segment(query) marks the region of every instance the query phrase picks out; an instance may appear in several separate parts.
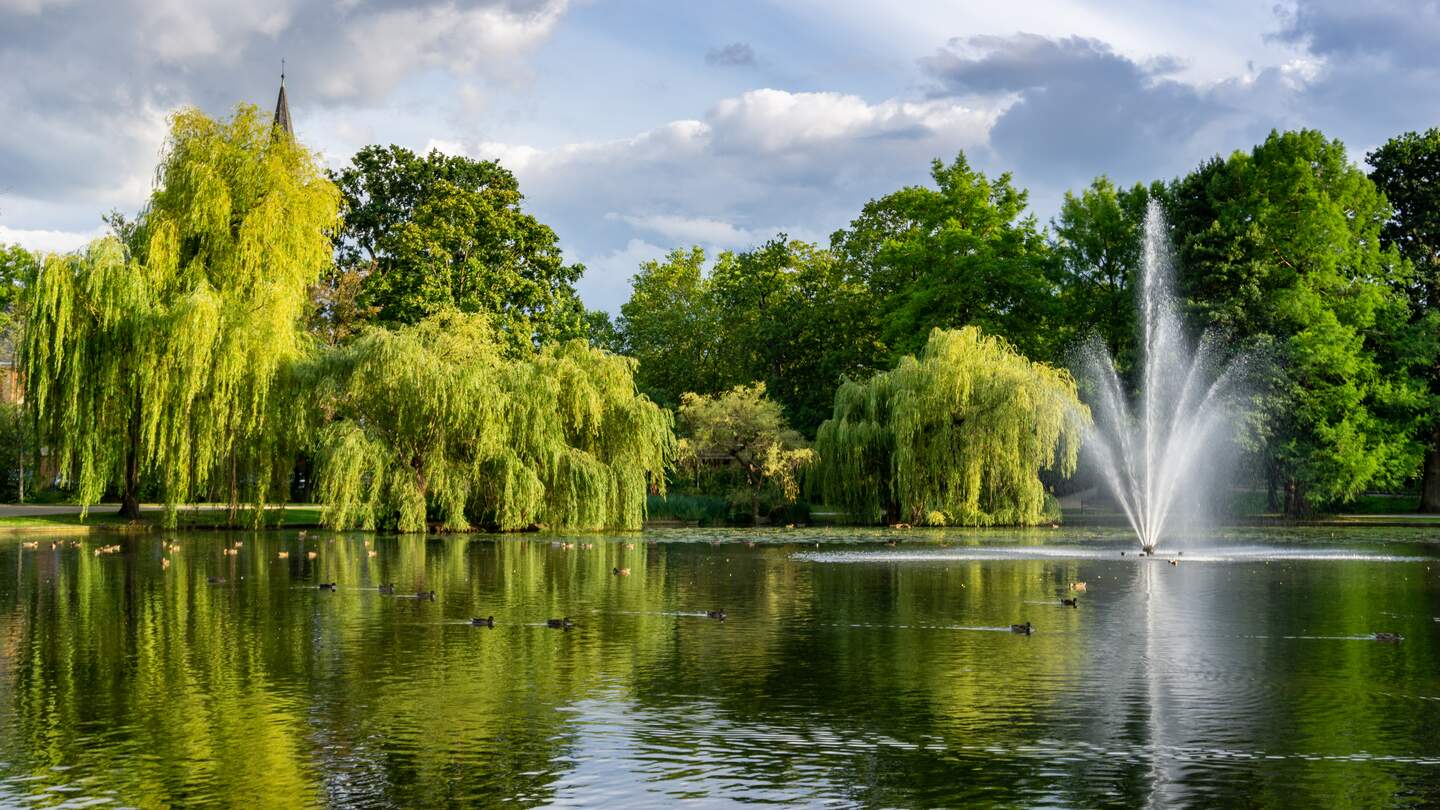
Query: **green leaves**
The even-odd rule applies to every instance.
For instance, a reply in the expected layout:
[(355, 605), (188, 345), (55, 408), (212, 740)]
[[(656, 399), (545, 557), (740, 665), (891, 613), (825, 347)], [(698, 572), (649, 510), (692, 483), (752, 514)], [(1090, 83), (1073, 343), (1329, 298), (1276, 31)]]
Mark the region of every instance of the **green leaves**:
[(142, 479), (158, 484), (173, 524), (177, 505), (216, 494), (235, 505), (288, 495), (285, 448), (295, 446), (295, 423), (271, 389), (286, 367), (301, 356), (299, 324), (308, 290), (331, 261), (328, 234), (336, 227), (339, 197), (308, 153), (288, 139), (272, 139), (269, 125), (254, 108), (241, 106), (230, 120), (215, 121), (192, 109), (177, 113), (158, 173), (159, 183), (138, 224), (128, 231), (140, 255), (112, 236), (94, 242), (84, 254), (49, 257), (35, 279), (25, 357), (30, 400), (39, 415), (43, 441), (57, 456), (62, 477), (73, 478), (82, 503), (96, 502), (109, 484), (117, 484), (132, 500)]
[(372, 317), (388, 325), (412, 324), (446, 309), (489, 314), (515, 350), (583, 334), (583, 312), (573, 287), (584, 267), (564, 264), (555, 232), (521, 209), (521, 196), (514, 176), (496, 163), (432, 152), (422, 157), (400, 147), (367, 146), (355, 155), (350, 166), (332, 176), (345, 195), (345, 225), (335, 238), (337, 268), (323, 287), (338, 289), (351, 274), (359, 277), (358, 307), (342, 305), (323, 313), (331, 328), (347, 335), (354, 332), (353, 320)]
[(638, 528), (643, 520), (647, 488), (664, 489), (664, 474), (676, 455), (671, 416), (634, 389), (634, 361), (589, 346), (579, 339), (549, 345), (524, 357), (514, 358), (488, 317), (447, 310), (409, 327), (367, 329), (356, 340), (320, 360), (313, 407), (332, 421), (318, 436), (316, 481), (327, 524), (339, 528), (381, 528), (420, 533), (433, 523), (451, 531), (478, 526), (512, 530), (539, 524), (559, 529)]
[(1027, 360), (1005, 341), (968, 326), (960, 330), (934, 330), (920, 357), (905, 356), (894, 370), (878, 374), (866, 383), (846, 382), (836, 394), (833, 418), (821, 425), (815, 445), (819, 456), (818, 489), (825, 501), (845, 508), (856, 520), (870, 520), (879, 515), (915, 524), (971, 525), (1029, 525), (1047, 518), (1051, 510), (1038, 472), (1050, 468), (1067, 475), (1074, 471), (1089, 411), (1078, 400), (1075, 383), (1069, 373)]

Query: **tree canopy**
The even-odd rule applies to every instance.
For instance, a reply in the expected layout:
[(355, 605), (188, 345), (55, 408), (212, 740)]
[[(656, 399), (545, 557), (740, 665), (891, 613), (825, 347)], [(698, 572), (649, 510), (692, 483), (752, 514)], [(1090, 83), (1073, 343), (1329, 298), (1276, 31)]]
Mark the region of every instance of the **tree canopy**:
[(904, 356), (895, 368), (863, 382), (846, 381), (836, 393), (833, 417), (820, 426), (815, 446), (819, 457), (818, 486), (822, 498), (863, 521), (882, 514), (888, 519), (928, 525), (1025, 525), (1040, 522), (1053, 514), (1039, 473), (1045, 469), (1073, 473), (1089, 416), (1069, 372), (1025, 359), (1004, 339), (986, 335), (974, 326), (956, 330), (933, 330), (920, 356)]
[(330, 527), (425, 531), (432, 522), (452, 531), (478, 526), (510, 531), (540, 525), (558, 529), (639, 528), (649, 487), (664, 492), (665, 474), (676, 454), (671, 416), (635, 390), (633, 361), (590, 346), (578, 339), (550, 344), (528, 357), (509, 358), (503, 339), (487, 316), (450, 311), (395, 329), (369, 327), (349, 345), (327, 355), (316, 370), (316, 409), (326, 420), (315, 445), (317, 490)]
[(176, 114), (157, 175), (157, 186), (131, 235), (133, 247), (112, 236), (95, 241), (84, 253), (49, 257), (36, 274), (24, 353), (28, 402), (39, 416), (40, 440), (51, 449), (82, 504), (94, 503), (111, 483), (123, 489), (125, 514), (135, 516), (140, 478), (153, 479), (167, 505), (167, 520), (173, 524), (176, 505), (220, 489), (233, 507), (245, 499), (263, 504), (290, 473), (278, 460), (284, 445), (295, 438), (288, 415), (277, 412), (272, 389), (282, 369), (299, 357), (303, 343), (299, 327), (309, 288), (331, 262), (330, 233), (336, 228), (339, 196), (309, 153), (287, 137), (279, 137), (254, 107), (240, 106), (229, 120), (213, 120), (193, 108)]
[(1051, 324), (1057, 284), (1047, 242), (1034, 217), (1025, 214), (1027, 193), (1014, 185), (1008, 172), (992, 180), (971, 167), (963, 152), (947, 165), (936, 159), (931, 168), (936, 188), (911, 186), (868, 202), (849, 227), (832, 235), (832, 247), (845, 263), (848, 274), (870, 291), (882, 330), (881, 338), (894, 354), (917, 351), (924, 344), (931, 329), (976, 325), (990, 334), (1003, 336), (1026, 354), (1043, 357), (1055, 347)]
[(1275, 359), (1264, 410), (1269, 433), (1263, 452), (1272, 480), (1284, 488), (1286, 513), (1298, 514), (1355, 496), (1366, 486), (1399, 484), (1412, 474), (1419, 457), (1414, 430), (1421, 392), (1407, 371), (1412, 351), (1392, 325), (1408, 323), (1407, 301), (1401, 291), (1412, 272), (1408, 262), (1379, 238), (1391, 211), (1374, 184), (1348, 160), (1344, 147), (1314, 131), (1274, 133), (1253, 151), (1211, 161), (1172, 185), (1167, 206), (1180, 262), (1180, 280), (1191, 309), (1208, 324)]
[[(497, 163), (432, 152), (422, 157), (399, 146), (361, 148), (348, 166), (332, 175), (345, 199), (344, 227), (336, 236), (336, 266), (323, 289), (343, 303), (334, 311), (337, 318), (365, 319), (370, 316), (387, 325), (411, 324), (445, 309), (491, 314), (498, 329), (516, 346), (583, 335), (583, 310), (573, 287), (584, 267), (564, 262), (555, 232), (521, 208), (522, 197), (515, 176)], [(354, 311), (345, 311), (345, 286), (357, 287)]]
[(1425, 449), (1419, 508), (1427, 512), (1440, 512), (1440, 345), (1440, 246), (1440, 127), (1421, 133), (1411, 132), (1395, 137), (1366, 157), (1373, 169), (1370, 176), (1392, 207), (1394, 216), (1382, 225), (1382, 240), (1411, 262), (1414, 272), (1404, 287), (1411, 301), (1410, 340), (1418, 351), (1419, 375), (1424, 379), (1428, 397), (1420, 430)]

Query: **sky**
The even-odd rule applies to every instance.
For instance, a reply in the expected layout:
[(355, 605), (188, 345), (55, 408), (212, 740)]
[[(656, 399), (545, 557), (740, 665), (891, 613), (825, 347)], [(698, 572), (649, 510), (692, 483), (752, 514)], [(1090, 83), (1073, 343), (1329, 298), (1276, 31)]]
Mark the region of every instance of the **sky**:
[(850, 221), (867, 200), (928, 180), (930, 162), (963, 153), (986, 173), (1011, 172), (1043, 224), (1056, 214), (1064, 194), (1103, 174), (1122, 184), (1176, 177), (1211, 156), (1250, 148), (1273, 129), (1316, 128), (1346, 143), (1354, 162), (1395, 134), (1440, 126), (1440, 0), (1215, 0), (1205, 3), (1140, 0), (732, 0), (722, 3), (669, 0), (0, 0), (0, 240), (40, 250), (72, 250), (103, 233), (102, 213), (139, 211), (150, 192), (170, 113), (187, 104), (221, 116), (243, 101), (273, 109), (282, 57), (296, 134), (334, 168), (369, 142), (497, 160), (517, 174), (529, 210), (557, 231), (568, 258), (588, 268), (578, 287), (588, 307), (617, 311), (640, 262), (695, 243), (712, 251), (747, 248), (780, 233), (821, 242)]

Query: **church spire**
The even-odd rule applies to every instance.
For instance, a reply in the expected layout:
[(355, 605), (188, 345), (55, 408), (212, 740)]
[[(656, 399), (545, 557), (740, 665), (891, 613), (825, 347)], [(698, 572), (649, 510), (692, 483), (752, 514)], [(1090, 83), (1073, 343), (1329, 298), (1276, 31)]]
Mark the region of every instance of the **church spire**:
[(273, 126), (275, 130), (284, 132), (286, 136), (293, 138), (293, 131), (284, 82), (285, 77), (284, 68), (284, 62), (282, 58), (282, 67), (280, 87), (273, 120)]

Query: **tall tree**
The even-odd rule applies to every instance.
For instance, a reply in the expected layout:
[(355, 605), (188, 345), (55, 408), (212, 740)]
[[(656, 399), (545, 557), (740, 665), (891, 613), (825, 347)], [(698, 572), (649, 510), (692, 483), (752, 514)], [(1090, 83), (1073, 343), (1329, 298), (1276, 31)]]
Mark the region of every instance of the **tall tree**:
[(1421, 428), (1421, 439), (1425, 446), (1419, 509), (1424, 512), (1440, 512), (1440, 346), (1440, 228), (1440, 127), (1421, 133), (1409, 132), (1391, 139), (1366, 157), (1372, 168), (1370, 176), (1392, 205), (1393, 215), (1381, 229), (1382, 242), (1396, 249), (1411, 262), (1415, 274), (1404, 288), (1410, 300), (1413, 344), (1419, 355), (1420, 373), (1427, 385), (1429, 398)]
[(1408, 323), (1407, 301), (1398, 291), (1410, 274), (1409, 263), (1379, 238), (1391, 212), (1374, 184), (1348, 161), (1344, 146), (1314, 131), (1274, 133), (1251, 152), (1209, 161), (1169, 188), (1167, 206), (1180, 264), (1180, 283), (1192, 309), (1206, 322), (1276, 361), (1264, 400), (1268, 439), (1262, 452), (1273, 485), (1283, 489), (1286, 514), (1297, 515), (1356, 496), (1366, 486), (1400, 484), (1418, 468), (1418, 448), (1413, 438), (1420, 402), (1418, 389), (1406, 371), (1404, 335), (1393, 327)]
[(584, 335), (583, 311), (573, 286), (584, 268), (564, 262), (555, 232), (522, 209), (522, 197), (514, 175), (496, 163), (433, 152), (421, 157), (402, 147), (370, 145), (357, 152), (349, 166), (332, 175), (345, 197), (345, 224), (336, 237), (336, 269), (327, 286), (342, 288), (348, 275), (359, 276), (358, 306), (374, 309), (376, 319), (385, 324), (413, 324), (429, 315), (449, 308), (489, 314), (515, 347)]
[(819, 492), (824, 499), (863, 519), (884, 514), (887, 520), (934, 525), (1028, 525), (1051, 516), (1051, 507), (1039, 472), (1052, 469), (1066, 476), (1074, 471), (1089, 411), (1078, 400), (1075, 382), (1068, 372), (1026, 359), (1002, 338), (987, 336), (974, 326), (956, 330), (934, 330), (920, 356), (905, 356), (895, 368), (863, 382), (847, 381), (837, 391), (833, 417), (822, 425), (817, 436)]
[(649, 486), (664, 492), (664, 475), (676, 452), (670, 415), (635, 390), (633, 360), (587, 346), (582, 339), (553, 343), (527, 357), (511, 358), (487, 316), (450, 310), (396, 330), (370, 327), (352, 343), (327, 357), (318, 372), (317, 407), (332, 419), (317, 438), (317, 491), (326, 508), (324, 522), (336, 528), (383, 528), (416, 533), (435, 523), (452, 530), (481, 526), (511, 531), (539, 523), (557, 529), (639, 528)]
[(1117, 188), (1107, 177), (1100, 176), (1078, 195), (1067, 191), (1054, 227), (1055, 252), (1062, 272), (1059, 310), (1066, 324), (1068, 342), (1091, 333), (1103, 341), (1122, 372), (1133, 366), (1136, 355), (1136, 306), (1135, 293), (1142, 255), (1143, 223), (1149, 195), (1144, 186), (1137, 184), (1129, 189)]
[(722, 338), (713, 319), (704, 269), (707, 257), (700, 247), (672, 251), (664, 260), (644, 262), (632, 280), (631, 298), (621, 307), (620, 328), (626, 352), (639, 362), (637, 381), (641, 389), (663, 405), (675, 408), (685, 392), (713, 393), (721, 385), (716, 354), (718, 341)]
[(708, 294), (718, 333), (717, 357), (724, 385), (735, 386), (762, 380), (769, 394), (782, 404), (791, 425), (811, 434), (829, 414), (835, 386), (845, 377), (868, 374), (884, 356), (871, 298), (865, 288), (848, 276), (831, 251), (804, 242), (788, 240), (782, 235), (750, 251), (722, 256), (709, 278)]
[(912, 186), (868, 202), (849, 227), (832, 235), (832, 247), (845, 261), (848, 272), (873, 294), (885, 344), (896, 354), (916, 351), (925, 344), (931, 329), (974, 325), (1007, 339), (1027, 354), (1047, 356), (1055, 346), (1052, 311), (1056, 289), (1053, 262), (1047, 243), (1033, 216), (1025, 216), (1027, 193), (1014, 186), (1009, 172), (992, 179), (971, 168), (962, 152), (948, 166), (937, 159), (931, 167), (936, 188)]
[(216, 121), (193, 109), (176, 114), (157, 175), (158, 184), (130, 237), (136, 251), (113, 236), (95, 241), (84, 253), (49, 257), (36, 276), (25, 347), (27, 402), (39, 414), (40, 440), (56, 454), (62, 474), (75, 480), (79, 501), (93, 504), (111, 483), (122, 490), (122, 516), (136, 517), (141, 478), (154, 479), (167, 505), (167, 522), (173, 525), (178, 504), (219, 490), (235, 509), (244, 499), (262, 505), (288, 476), (288, 466), (277, 461), (294, 435), (290, 415), (279, 412), (274, 383), (304, 347), (300, 327), (308, 290), (332, 260), (330, 234), (338, 224), (339, 195), (311, 154), (287, 137), (277, 135), (256, 108), (241, 105), (230, 119)]

